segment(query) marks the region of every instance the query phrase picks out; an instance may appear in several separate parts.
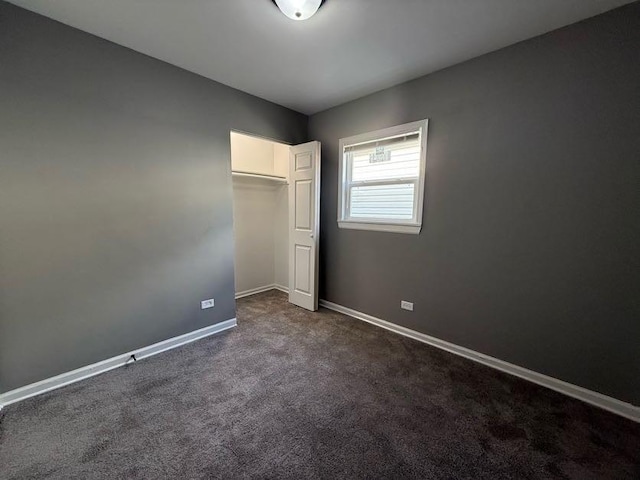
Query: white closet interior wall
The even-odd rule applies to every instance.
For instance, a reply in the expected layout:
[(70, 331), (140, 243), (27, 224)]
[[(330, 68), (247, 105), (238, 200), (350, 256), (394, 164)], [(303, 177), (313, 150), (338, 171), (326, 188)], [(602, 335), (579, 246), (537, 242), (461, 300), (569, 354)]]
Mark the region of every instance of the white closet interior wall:
[[(288, 227), (289, 217), (289, 194), (288, 185), (282, 185), (277, 189), (277, 193), (274, 224), (274, 283), (282, 289), (288, 290), (289, 261), (288, 242), (288, 237), (289, 231)], [(274, 166), (276, 175), (284, 177), (288, 179), (289, 173), (289, 146), (281, 144), (274, 143)]]
[(288, 288), (288, 185), (284, 182), (288, 176), (289, 154), (289, 146), (270, 141), (231, 132), (231, 148), (232, 170), (236, 172), (245, 172), (280, 177), (283, 181), (233, 175), (233, 204), (235, 247), (235, 286), (237, 295), (277, 285), (282, 288)]

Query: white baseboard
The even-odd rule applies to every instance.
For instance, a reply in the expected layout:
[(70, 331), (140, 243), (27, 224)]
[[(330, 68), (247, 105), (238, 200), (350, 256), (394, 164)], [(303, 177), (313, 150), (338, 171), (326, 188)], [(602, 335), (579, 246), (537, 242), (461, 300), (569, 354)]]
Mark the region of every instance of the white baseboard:
[(320, 300), (318, 305), (372, 324), (466, 358), (507, 373), (524, 379), (567, 395), (637, 422), (640, 422), (640, 407), (622, 401), (602, 394), (498, 359), (458, 345), (395, 324), (349, 308), (324, 300)]
[(289, 288), (278, 284), (274, 284), (274, 289), (278, 290), (284, 293), (289, 293)]
[(288, 294), (288, 288), (278, 284), (272, 284), (259, 287), (235, 293), (235, 298), (238, 299), (245, 297), (272, 290), (278, 290)]
[(266, 285), (264, 286), (251, 289), (240, 292), (236, 292), (235, 296), (236, 300), (247, 296), (253, 295), (271, 290), (275, 288), (276, 288), (275, 284), (269, 284), (271, 285)]
[(0, 394), (0, 409), (4, 406), (74, 383), (125, 365), (130, 359), (135, 354), (137, 361), (226, 330), (234, 327), (238, 324), (234, 318), (192, 332), (175, 337), (129, 352), (68, 372)]

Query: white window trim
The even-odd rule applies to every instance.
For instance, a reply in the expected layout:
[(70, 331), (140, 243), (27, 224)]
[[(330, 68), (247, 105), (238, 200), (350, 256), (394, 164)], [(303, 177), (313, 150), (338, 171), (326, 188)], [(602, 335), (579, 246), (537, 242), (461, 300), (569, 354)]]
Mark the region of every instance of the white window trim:
[[(338, 224), (339, 228), (388, 232), (418, 234), (421, 230), (424, 199), (427, 145), (428, 119), (418, 121), (340, 139), (339, 144), (339, 177), (338, 200)], [(420, 169), (415, 197), (414, 197), (416, 216), (416, 222), (398, 221), (387, 219), (370, 219), (358, 220), (346, 217), (345, 201), (347, 174), (344, 156), (344, 146), (352, 146), (360, 144), (420, 131)]]

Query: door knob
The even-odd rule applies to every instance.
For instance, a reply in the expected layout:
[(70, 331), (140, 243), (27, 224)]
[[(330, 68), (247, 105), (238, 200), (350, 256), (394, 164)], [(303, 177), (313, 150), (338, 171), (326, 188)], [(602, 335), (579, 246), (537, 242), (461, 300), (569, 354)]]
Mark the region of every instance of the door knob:
[(308, 236), (310, 236), (310, 238), (314, 238), (314, 234), (312, 233)]

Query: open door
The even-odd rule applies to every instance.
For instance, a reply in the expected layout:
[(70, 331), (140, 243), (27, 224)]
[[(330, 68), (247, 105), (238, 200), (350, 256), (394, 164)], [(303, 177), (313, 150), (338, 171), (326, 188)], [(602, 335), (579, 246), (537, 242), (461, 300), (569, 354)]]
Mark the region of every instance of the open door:
[(318, 309), (318, 275), (319, 231), (320, 177), (320, 142), (315, 141), (290, 147), (289, 230), (289, 302), (309, 310), (314, 311)]

